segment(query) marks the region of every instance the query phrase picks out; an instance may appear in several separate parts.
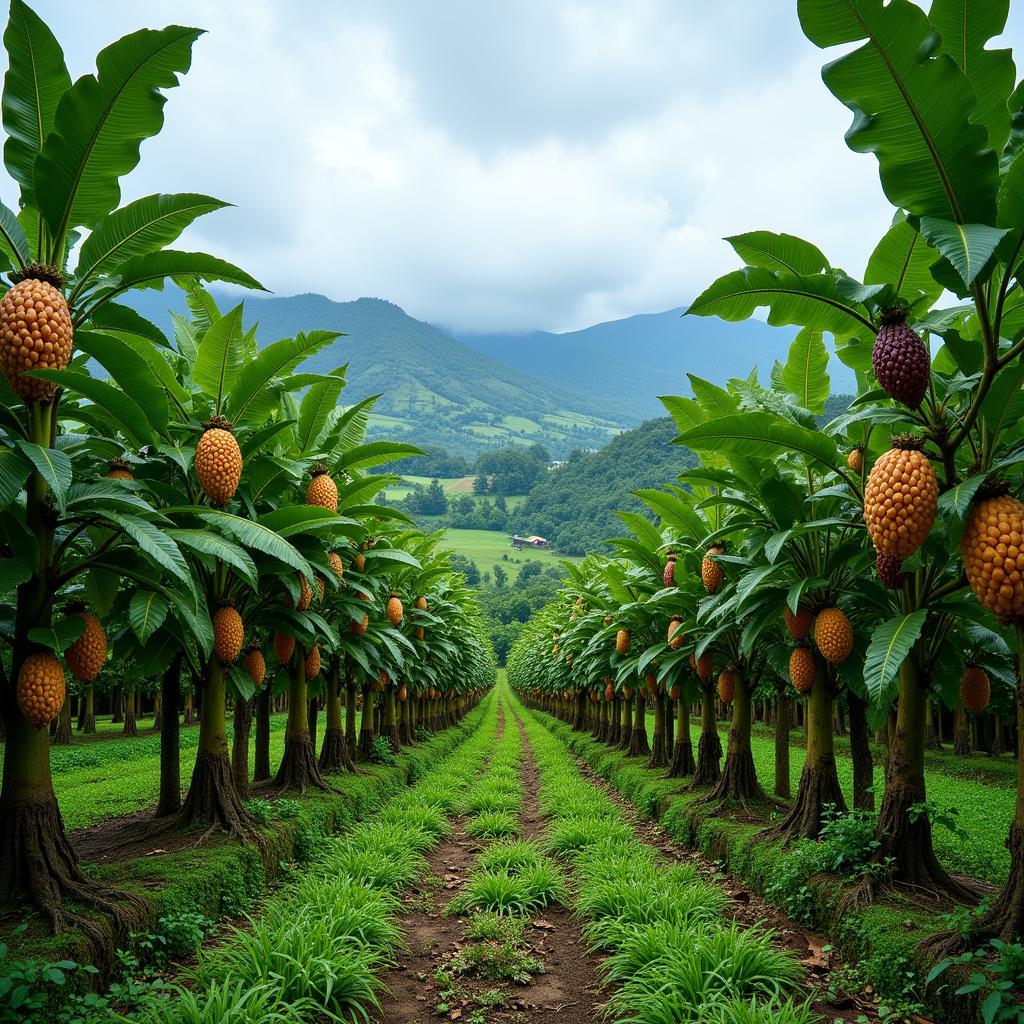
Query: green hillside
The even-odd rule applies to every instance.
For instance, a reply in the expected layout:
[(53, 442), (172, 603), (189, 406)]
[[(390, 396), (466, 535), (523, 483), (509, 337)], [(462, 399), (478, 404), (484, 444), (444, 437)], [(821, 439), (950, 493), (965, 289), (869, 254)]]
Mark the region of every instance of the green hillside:
[(563, 554), (580, 555), (600, 548), (604, 539), (629, 532), (615, 514), (616, 510), (646, 511), (639, 499), (623, 497), (640, 488), (654, 487), (675, 479), (685, 468), (697, 462), (690, 450), (671, 444), (678, 431), (670, 417), (651, 420), (614, 438), (608, 445), (598, 451), (574, 453), (566, 463), (550, 472), (536, 484), (515, 517), (518, 532), (543, 535)]
[[(348, 363), (347, 401), (381, 393), (369, 434), (413, 441), (472, 457), (482, 450), (508, 444), (528, 446), (538, 442), (562, 459), (574, 448), (598, 448), (618, 431), (638, 421), (628, 402), (587, 395), (522, 371), (467, 347), (433, 326), (410, 317), (397, 305), (374, 297), (339, 303), (320, 295), (308, 294), (286, 297), (245, 297), (246, 326), (256, 323), (259, 344), (317, 329), (341, 331), (346, 335), (305, 363), (311, 371), (327, 372)], [(183, 294), (171, 288), (164, 293), (139, 292), (131, 299), (135, 308), (169, 331), (169, 309), (184, 310)], [(222, 309), (238, 299), (218, 296)]]

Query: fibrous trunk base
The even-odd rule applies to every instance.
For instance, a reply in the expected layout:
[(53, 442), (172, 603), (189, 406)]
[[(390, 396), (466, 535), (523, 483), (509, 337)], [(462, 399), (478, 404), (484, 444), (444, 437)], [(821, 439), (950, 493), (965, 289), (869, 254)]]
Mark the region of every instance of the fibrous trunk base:
[[(137, 895), (108, 886), (86, 876), (79, 868), (76, 855), (67, 837), (56, 800), (52, 793), (38, 798), (22, 797), (0, 801), (0, 903), (16, 904), (24, 900), (34, 905), (49, 921), (56, 935), (69, 924), (79, 928), (84, 933), (101, 968), (106, 966), (113, 952), (130, 933), (144, 925), (147, 915), (147, 904)], [(71, 913), (65, 906), (65, 900), (104, 914), (110, 920), (106, 927), (101, 922)]]
[(758, 781), (751, 751), (747, 748), (733, 751), (727, 755), (721, 776), (714, 790), (703, 799), (723, 803), (731, 801), (737, 802), (746, 810), (748, 803), (768, 800)]
[(302, 795), (310, 788), (326, 791), (330, 789), (321, 775), (315, 752), (309, 734), (286, 738), (281, 764), (273, 783), (274, 788), (282, 790), (299, 790)]
[(816, 765), (805, 764), (801, 777), (796, 798), (789, 812), (781, 822), (759, 834), (759, 838), (782, 838), (787, 841), (800, 838), (815, 839), (819, 838), (827, 809), (831, 808), (837, 813), (845, 813), (847, 809), (838, 778), (834, 756), (826, 755), (821, 757)]
[(687, 740), (676, 739), (672, 758), (666, 778), (679, 778), (689, 776), (695, 772), (696, 764), (691, 743)]
[(329, 727), (325, 732), (320, 752), (318, 764), (321, 774), (339, 771), (346, 771), (355, 773), (357, 769), (349, 754), (343, 730)]
[(691, 789), (718, 784), (721, 777), (720, 761), (722, 752), (720, 738), (716, 730), (711, 732), (702, 732), (698, 744), (698, 754)]
[(654, 736), (650, 757), (645, 767), (657, 769), (668, 767), (669, 760), (664, 732), (656, 732)]

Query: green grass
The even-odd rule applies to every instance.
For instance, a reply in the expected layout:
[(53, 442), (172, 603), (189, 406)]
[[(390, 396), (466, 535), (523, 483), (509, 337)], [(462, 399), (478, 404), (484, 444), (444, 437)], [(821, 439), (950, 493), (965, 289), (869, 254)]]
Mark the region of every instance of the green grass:
[(563, 561), (576, 561), (580, 559), (554, 553), (551, 549), (512, 548), (509, 533), (502, 531), (447, 529), (442, 544), (444, 548), (464, 555), (476, 563), (481, 572), (492, 571), (498, 564), (512, 577), (518, 574), (520, 566), (528, 561), (538, 561), (545, 565), (557, 566)]
[[(151, 719), (140, 721), (140, 736), (133, 738), (111, 738), (75, 737), (71, 746), (50, 748), (54, 787), (66, 828), (70, 831), (90, 826), (107, 818), (128, 814), (155, 805), (159, 791), (159, 734), (150, 731)], [(182, 784), (187, 786), (198, 742), (198, 726), (180, 728)], [(270, 753), (271, 763), (276, 764), (283, 752), (286, 714), (271, 717)], [(108, 718), (97, 722), (101, 736), (121, 729), (120, 725), (113, 726)], [(253, 729), (250, 741), (250, 765), (254, 756), (255, 742)], [(0, 744), (0, 765), (3, 757), (3, 748)], [(232, 733), (228, 725), (229, 744)]]

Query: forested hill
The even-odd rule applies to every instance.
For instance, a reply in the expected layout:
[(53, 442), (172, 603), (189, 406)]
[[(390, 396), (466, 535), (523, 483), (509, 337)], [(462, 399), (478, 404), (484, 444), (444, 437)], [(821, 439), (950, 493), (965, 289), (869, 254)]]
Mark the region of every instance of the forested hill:
[[(525, 447), (539, 442), (560, 459), (575, 447), (599, 447), (621, 428), (636, 424), (641, 418), (626, 401), (588, 395), (563, 384), (529, 374), (465, 346), (436, 327), (409, 316), (397, 304), (371, 297), (340, 303), (315, 293), (284, 297), (245, 297), (245, 326), (258, 323), (257, 340), (262, 345), (297, 332), (321, 329), (344, 332), (344, 336), (306, 362), (310, 371), (325, 372), (349, 364), (346, 403), (381, 393), (370, 433), (448, 450), (472, 458), (484, 449), (510, 443)], [(172, 327), (168, 309), (185, 313), (184, 295), (175, 288), (162, 292), (135, 292), (131, 305), (169, 332)], [(239, 299), (215, 293), (220, 309), (227, 309)]]
[(671, 443), (679, 430), (669, 417), (650, 420), (614, 438), (608, 445), (595, 452), (576, 452), (565, 465), (553, 470), (535, 485), (516, 518), (530, 531), (551, 540), (561, 553), (579, 555), (600, 549), (605, 538), (627, 534), (628, 530), (615, 514), (617, 510), (643, 511), (645, 506), (630, 495), (632, 491), (673, 481), (683, 469), (696, 463), (695, 457), (689, 450)]

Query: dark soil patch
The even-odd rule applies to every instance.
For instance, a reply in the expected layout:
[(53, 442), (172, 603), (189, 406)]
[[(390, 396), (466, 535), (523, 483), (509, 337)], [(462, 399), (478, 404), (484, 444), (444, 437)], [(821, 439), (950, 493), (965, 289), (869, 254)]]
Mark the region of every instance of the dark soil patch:
[(740, 878), (726, 873), (699, 853), (679, 846), (673, 842), (657, 822), (646, 818), (584, 761), (569, 751), (584, 777), (599, 788), (622, 810), (638, 839), (659, 852), (666, 860), (695, 865), (703, 876), (718, 885), (732, 901), (726, 911), (739, 925), (746, 927), (760, 926), (772, 930), (776, 947), (793, 951), (799, 959), (804, 970), (804, 991), (810, 997), (813, 1011), (833, 1024), (879, 1020), (877, 1002), (869, 990), (849, 991), (842, 983), (847, 967), (835, 951), (830, 949), (827, 937), (795, 922), (779, 909), (748, 889)]
[(153, 807), (128, 815), (107, 819), (88, 827), (71, 833), (69, 838), (80, 860), (87, 863), (111, 864), (142, 857), (171, 853), (182, 849), (233, 840), (219, 827), (184, 831), (170, 830), (160, 832), (156, 830), (160, 820), (153, 818)]

